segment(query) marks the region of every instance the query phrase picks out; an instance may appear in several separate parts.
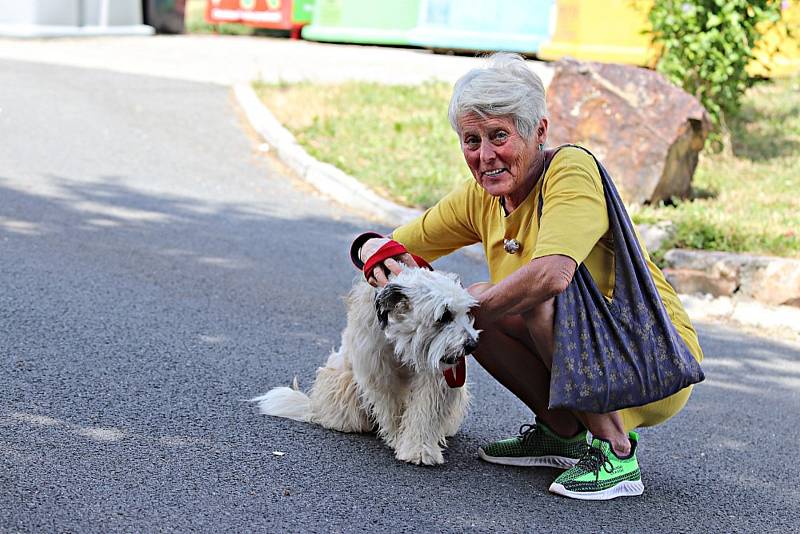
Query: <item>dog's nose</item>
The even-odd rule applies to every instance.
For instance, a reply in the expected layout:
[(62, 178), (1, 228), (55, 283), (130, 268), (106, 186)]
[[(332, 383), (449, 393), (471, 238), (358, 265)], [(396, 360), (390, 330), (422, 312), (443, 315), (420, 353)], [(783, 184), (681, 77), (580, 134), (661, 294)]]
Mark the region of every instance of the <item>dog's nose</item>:
[(476, 339), (471, 339), (466, 342), (464, 346), (464, 350), (465, 354), (471, 354), (477, 347), (478, 343)]

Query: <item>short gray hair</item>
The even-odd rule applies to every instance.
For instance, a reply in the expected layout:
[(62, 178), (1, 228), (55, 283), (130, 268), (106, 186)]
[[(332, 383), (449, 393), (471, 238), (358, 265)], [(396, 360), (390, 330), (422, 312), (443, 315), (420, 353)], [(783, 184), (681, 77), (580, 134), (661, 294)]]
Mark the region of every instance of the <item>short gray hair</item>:
[(483, 118), (490, 117), (508, 116), (513, 118), (518, 132), (525, 140), (530, 140), (539, 121), (547, 115), (544, 86), (538, 75), (531, 70), (520, 54), (504, 53), (496, 53), (489, 57), (489, 63), (484, 67), (470, 70), (455, 83), (449, 106), (448, 117), (453, 130), (460, 134), (458, 122), (465, 114), (474, 113)]

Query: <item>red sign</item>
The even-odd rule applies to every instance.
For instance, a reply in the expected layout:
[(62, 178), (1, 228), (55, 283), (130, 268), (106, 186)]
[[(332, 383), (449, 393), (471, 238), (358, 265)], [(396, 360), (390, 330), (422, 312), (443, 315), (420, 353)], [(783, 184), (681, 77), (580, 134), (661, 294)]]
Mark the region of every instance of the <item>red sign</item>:
[(279, 29), (291, 29), (291, 0), (207, 0), (205, 16), (206, 20), (211, 23), (240, 23), (256, 27)]

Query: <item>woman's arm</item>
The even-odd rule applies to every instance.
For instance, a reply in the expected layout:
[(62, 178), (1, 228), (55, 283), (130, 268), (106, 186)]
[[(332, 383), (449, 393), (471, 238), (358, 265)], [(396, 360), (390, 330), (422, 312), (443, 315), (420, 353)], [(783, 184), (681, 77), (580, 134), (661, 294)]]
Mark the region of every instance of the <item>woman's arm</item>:
[(524, 313), (559, 294), (565, 290), (571, 281), (577, 266), (576, 262), (571, 257), (560, 255), (550, 255), (537, 258), (533, 260), (484, 292), (479, 297), (479, 314), (484, 321), (492, 322), (505, 315)]
[[(407, 247), (410, 253), (418, 255), (429, 262), (462, 247), (479, 241), (480, 237), (471, 222), (470, 215), (475, 208), (475, 184), (471, 182), (464, 182), (416, 219), (395, 229), (392, 235), (395, 240)], [(418, 266), (410, 254), (403, 254), (389, 259), (383, 262), (384, 269), (373, 269), (373, 275), (369, 280), (373, 286), (384, 286), (388, 281), (387, 277), (389, 273), (399, 274), (403, 264), (411, 266)], [(386, 243), (387, 238), (367, 240), (361, 248), (359, 258), (365, 262), (382, 246)]]

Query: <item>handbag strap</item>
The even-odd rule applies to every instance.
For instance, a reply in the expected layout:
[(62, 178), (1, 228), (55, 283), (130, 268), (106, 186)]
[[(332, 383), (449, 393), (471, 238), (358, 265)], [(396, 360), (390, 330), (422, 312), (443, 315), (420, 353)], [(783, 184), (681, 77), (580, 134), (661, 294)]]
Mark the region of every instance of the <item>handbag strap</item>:
[(575, 146), (567, 144), (568, 145), (562, 145), (553, 149), (545, 151), (544, 167), (541, 176), (541, 183), (538, 197), (537, 214), (537, 223), (540, 225), (543, 207), (543, 201), (544, 181), (550, 164), (558, 152), (563, 148), (567, 146)]

